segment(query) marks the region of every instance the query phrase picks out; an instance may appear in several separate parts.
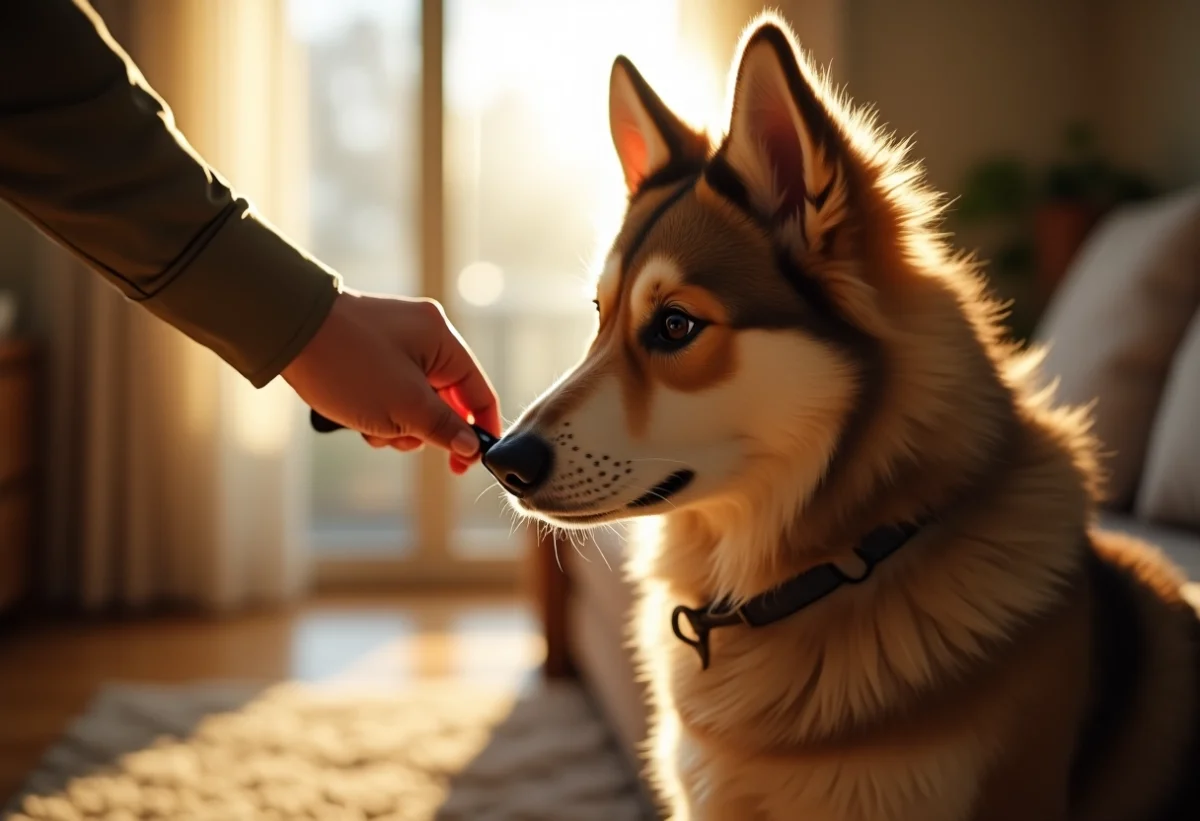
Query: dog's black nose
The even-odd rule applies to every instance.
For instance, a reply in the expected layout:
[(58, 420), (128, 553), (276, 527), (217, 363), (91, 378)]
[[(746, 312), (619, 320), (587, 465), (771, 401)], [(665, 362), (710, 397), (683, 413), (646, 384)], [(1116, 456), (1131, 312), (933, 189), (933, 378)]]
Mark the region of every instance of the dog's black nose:
[(482, 459), (484, 465), (501, 483), (508, 491), (517, 496), (523, 496), (533, 491), (549, 474), (553, 457), (552, 448), (536, 434), (524, 433), (513, 437), (504, 437), (490, 449)]

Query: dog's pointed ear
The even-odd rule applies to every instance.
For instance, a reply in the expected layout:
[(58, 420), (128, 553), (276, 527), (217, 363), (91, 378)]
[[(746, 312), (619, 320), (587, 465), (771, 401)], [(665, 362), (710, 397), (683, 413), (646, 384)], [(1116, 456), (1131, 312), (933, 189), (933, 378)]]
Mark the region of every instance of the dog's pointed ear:
[(622, 168), (629, 193), (634, 194), (648, 179), (676, 168), (682, 171), (702, 163), (707, 155), (708, 142), (706, 137), (687, 126), (667, 107), (628, 58), (622, 55), (615, 59), (610, 76), (609, 113), (611, 136)]
[(804, 249), (817, 252), (826, 246), (834, 229), (846, 220), (849, 196), (846, 168), (839, 137), (830, 114), (797, 58), (797, 49), (790, 35), (773, 23), (763, 23), (744, 42), (735, 80), (729, 131), (723, 150), (727, 162), (742, 180), (751, 205), (775, 225), (786, 225), (795, 220)]

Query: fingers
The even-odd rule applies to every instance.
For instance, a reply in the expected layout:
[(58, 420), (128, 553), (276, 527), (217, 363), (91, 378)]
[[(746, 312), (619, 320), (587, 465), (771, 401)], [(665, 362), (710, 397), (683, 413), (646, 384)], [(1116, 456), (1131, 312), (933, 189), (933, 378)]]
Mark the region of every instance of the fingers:
[(452, 407), (432, 390), (427, 389), (420, 392), (420, 399), (408, 408), (403, 419), (397, 418), (393, 420), (405, 429), (410, 436), (432, 443), (449, 451), (465, 462), (473, 461), (479, 450), (479, 438), (466, 422)]
[[(368, 435), (363, 434), (363, 438), (371, 447), (380, 449), (389, 447), (402, 452), (417, 452), (423, 449), (424, 443), (419, 439), (409, 436), (404, 436), (396, 438), (387, 438)], [(449, 458), (449, 468), (455, 475), (462, 475), (470, 468), (472, 461), (465, 460), (452, 453)]]
[(468, 421), (481, 427), (498, 437), (501, 435), (501, 423), (498, 405), (493, 403), (490, 407), (479, 409), (473, 409), (461, 396), (457, 386), (452, 386), (438, 391), (438, 395)]
[(389, 447), (402, 452), (415, 452), (423, 448), (424, 442), (420, 439), (412, 436), (384, 437), (363, 434), (363, 439), (374, 448), (382, 448)]
[(430, 385), (441, 395), (456, 406), (463, 418), (470, 415), (475, 423), (496, 436), (500, 435), (499, 401), (493, 387), (475, 359), (452, 326), (447, 321), (446, 326), (447, 335), (439, 355), (434, 362), (432, 370), (427, 375)]
[[(380, 449), (389, 447), (402, 452), (417, 452), (423, 449), (425, 443), (415, 437), (405, 436), (394, 438), (387, 438), (367, 435), (363, 434), (363, 438), (371, 447)], [(452, 453), (449, 458), (449, 469), (456, 475), (463, 475), (470, 467), (474, 460), (466, 460)]]
[[(371, 447), (380, 449), (389, 447), (402, 452), (417, 452), (423, 449), (425, 443), (415, 437), (405, 436), (394, 438), (387, 438), (368, 435), (363, 434), (363, 438)], [(465, 460), (452, 453), (449, 458), (449, 468), (455, 475), (462, 475), (470, 468), (472, 461)]]

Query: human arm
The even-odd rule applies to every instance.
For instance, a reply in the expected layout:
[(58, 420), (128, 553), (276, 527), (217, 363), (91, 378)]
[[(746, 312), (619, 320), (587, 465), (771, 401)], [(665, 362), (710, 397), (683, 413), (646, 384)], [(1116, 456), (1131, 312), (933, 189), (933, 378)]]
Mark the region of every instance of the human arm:
[[(500, 425), (494, 392), (450, 324), (421, 301), (343, 293), (339, 276), (282, 236), (197, 153), (175, 125), (169, 106), (151, 87), (84, 0), (3, 0), (0, 4), (0, 197), (131, 299), (219, 355), (258, 388), (281, 373), (303, 399), (320, 412), (363, 433), (372, 444), (405, 448), (426, 440), (450, 449), (455, 436), (471, 434), (461, 417), (471, 413), (489, 431)], [(447, 400), (459, 411), (447, 417)], [(467, 462), (451, 459), (457, 470)]]
[(284, 238), (198, 155), (176, 127), (169, 106), (156, 94), (88, 5), (74, 0), (6, 0), (0, 3), (0, 197), (131, 299), (218, 354), (257, 387), (267, 384), (305, 346), (327, 315), (340, 289), (339, 277)]

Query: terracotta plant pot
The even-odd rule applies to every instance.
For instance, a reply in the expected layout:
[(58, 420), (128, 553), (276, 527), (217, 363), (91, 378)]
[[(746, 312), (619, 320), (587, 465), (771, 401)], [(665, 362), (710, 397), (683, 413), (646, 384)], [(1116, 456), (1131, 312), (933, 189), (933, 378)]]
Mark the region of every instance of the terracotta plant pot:
[(1103, 214), (1103, 210), (1093, 205), (1067, 202), (1046, 204), (1039, 207), (1034, 216), (1034, 231), (1037, 297), (1044, 303), (1050, 298), (1060, 283), (1072, 260), (1089, 233)]

